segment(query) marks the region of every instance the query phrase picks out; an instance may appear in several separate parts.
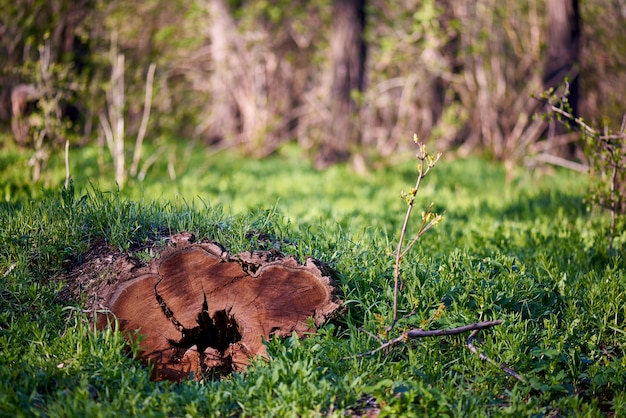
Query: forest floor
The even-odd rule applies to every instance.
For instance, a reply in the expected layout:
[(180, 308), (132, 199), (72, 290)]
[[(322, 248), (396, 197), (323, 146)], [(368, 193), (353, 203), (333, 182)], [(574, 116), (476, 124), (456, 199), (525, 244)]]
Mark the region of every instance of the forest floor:
[[(39, 183), (30, 183), (27, 153), (7, 146), (0, 149), (0, 380), (0, 416), (112, 416), (121, 413), (144, 416), (434, 416), (623, 416), (626, 412), (626, 265), (624, 258), (625, 232), (619, 232), (608, 249), (609, 215), (586, 205), (587, 175), (548, 167), (530, 172), (519, 167), (508, 178), (503, 166), (478, 157), (456, 158), (444, 155), (417, 193), (415, 213), (408, 229), (409, 236), (418, 230), (422, 212), (434, 201), (433, 211), (445, 214), (442, 222), (427, 232), (404, 258), (398, 302), (399, 320), (392, 331), (394, 256), (407, 205), (399, 194), (415, 185), (416, 162), (409, 154), (396, 162), (361, 175), (342, 164), (317, 172), (298, 149), (288, 147), (268, 159), (252, 160), (231, 152), (214, 153), (171, 143), (171, 151), (148, 170), (143, 181), (132, 179), (120, 191), (109, 176), (111, 163), (92, 146), (70, 150), (71, 186), (65, 189), (63, 156), (54, 156)], [(332, 269), (342, 303), (337, 315), (314, 328), (313, 332), (265, 341), (267, 356), (256, 359), (243, 371), (212, 378), (176, 382), (151, 380), (151, 372), (140, 359), (140, 339), (130, 344), (124, 333), (108, 327), (94, 330), (88, 280), (68, 291), (69, 278), (84, 266), (93, 280), (117, 280), (108, 263), (124, 256), (143, 263), (156, 259), (169, 237), (184, 230), (199, 239), (218, 242), (232, 254), (255, 250), (272, 251), (302, 261), (312, 257)], [(370, 355), (362, 355), (411, 329), (444, 330), (484, 321), (503, 321), (468, 340), (469, 334), (408, 339)]]

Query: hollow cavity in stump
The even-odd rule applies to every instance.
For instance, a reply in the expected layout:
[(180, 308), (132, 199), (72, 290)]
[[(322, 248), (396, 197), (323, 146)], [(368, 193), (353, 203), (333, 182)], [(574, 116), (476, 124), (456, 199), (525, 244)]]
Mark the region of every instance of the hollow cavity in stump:
[(108, 326), (113, 318), (129, 336), (139, 335), (141, 357), (154, 366), (154, 379), (182, 380), (193, 374), (196, 379), (216, 377), (245, 368), (252, 357), (265, 354), (264, 341), (274, 336), (285, 337), (295, 332), (300, 335), (312, 331), (311, 326), (318, 326), (337, 309), (338, 303), (330, 278), (318, 262), (308, 258), (304, 266), (292, 257), (285, 257), (274, 252), (242, 253), (232, 257), (217, 243), (192, 244), (179, 238), (175, 247), (166, 249), (159, 258), (140, 268), (127, 260), (116, 263), (118, 280), (99, 290), (100, 301), (109, 311), (109, 315), (99, 315), (95, 321), (99, 328)]

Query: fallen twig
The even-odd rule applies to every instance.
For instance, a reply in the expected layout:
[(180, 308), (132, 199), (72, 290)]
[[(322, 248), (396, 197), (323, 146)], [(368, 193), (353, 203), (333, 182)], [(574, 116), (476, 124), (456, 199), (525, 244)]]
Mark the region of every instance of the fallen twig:
[(526, 379), (511, 369), (502, 364), (498, 364), (493, 360), (483, 353), (479, 352), (473, 344), (473, 340), (479, 332), (479, 329), (474, 329), (470, 334), (467, 341), (467, 345), (470, 351), (479, 356), (480, 359), (498, 367), (506, 373), (523, 383), (526, 383)]
[(410, 339), (436, 336), (455, 335), (470, 331), (476, 331), (488, 328), (501, 324), (503, 320), (498, 320), (494, 321), (485, 321), (450, 329), (425, 330), (419, 329), (412, 329), (393, 339), (386, 342), (382, 342), (379, 347), (376, 348), (367, 352), (344, 358), (344, 359), (348, 359), (369, 356), (389, 347), (391, 347)]
[(406, 333), (409, 338), (417, 338), (435, 336), (451, 335), (455, 335), (466, 332), (471, 331), (475, 331), (483, 329), (490, 328), (494, 326), (499, 325), (504, 321), (501, 320), (497, 320), (493, 321), (484, 321), (450, 329), (445, 329), (429, 330), (425, 331), (420, 329), (415, 329), (407, 331)]
[(412, 329), (407, 331), (398, 337), (384, 343), (378, 336), (365, 332), (380, 342), (380, 346), (367, 352), (343, 358), (345, 360), (363, 357), (372, 355), (380, 351), (404, 342), (409, 339), (440, 336), (457, 335), (466, 332), (471, 331), (467, 341), (467, 347), (473, 353), (479, 356), (480, 359), (500, 368), (504, 372), (521, 382), (526, 384), (526, 379), (513, 370), (502, 364), (498, 364), (493, 360), (483, 353), (479, 352), (473, 344), (474, 339), (480, 330), (490, 328), (502, 324), (503, 320), (497, 320), (493, 321), (484, 321), (449, 329), (424, 330), (420, 329)]

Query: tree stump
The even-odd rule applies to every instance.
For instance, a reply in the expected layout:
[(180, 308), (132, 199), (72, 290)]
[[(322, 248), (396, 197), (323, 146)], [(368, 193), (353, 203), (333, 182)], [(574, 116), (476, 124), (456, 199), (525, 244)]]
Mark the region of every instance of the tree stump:
[(217, 243), (191, 243), (180, 236), (172, 239), (175, 244), (146, 266), (138, 267), (128, 258), (116, 261), (117, 281), (100, 289), (99, 296), (101, 303), (110, 313), (96, 317), (97, 328), (107, 327), (115, 317), (120, 328), (128, 333), (130, 339), (140, 334), (141, 358), (154, 366), (153, 379), (178, 381), (188, 378), (192, 372), (195, 379), (209, 378), (243, 370), (253, 357), (266, 354), (263, 340), (288, 336), (295, 332), (301, 336), (318, 326), (339, 307), (331, 279), (318, 262), (309, 258), (304, 266), (292, 257), (285, 257), (276, 252), (247, 252), (232, 256)]

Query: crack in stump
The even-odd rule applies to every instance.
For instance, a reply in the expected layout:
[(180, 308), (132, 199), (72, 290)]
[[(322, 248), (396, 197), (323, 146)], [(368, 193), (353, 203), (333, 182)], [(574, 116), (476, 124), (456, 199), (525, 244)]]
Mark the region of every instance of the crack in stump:
[(202, 310), (197, 317), (198, 326), (188, 329), (183, 327), (182, 336), (182, 340), (173, 344), (187, 348), (196, 345), (198, 351), (203, 352), (208, 348), (212, 348), (218, 350), (222, 355), (230, 345), (241, 341), (242, 337), (239, 331), (238, 325), (234, 317), (230, 315), (230, 308), (227, 312), (226, 309), (216, 311), (211, 318), (208, 309), (208, 304), (205, 293)]
[(168, 320), (170, 320), (177, 330), (182, 333), (185, 328), (174, 316), (173, 311), (167, 307), (167, 305), (164, 300), (159, 294), (157, 290), (158, 285), (160, 284), (163, 279), (161, 278), (154, 286), (154, 291), (155, 297), (163, 313)]
[[(230, 312), (232, 308), (228, 310), (224, 309), (216, 311), (212, 318), (209, 313), (207, 297), (205, 292), (202, 308), (196, 319), (198, 326), (188, 329), (177, 320), (172, 309), (168, 307), (164, 299), (158, 292), (157, 288), (163, 278), (154, 285), (155, 297), (163, 313), (181, 334), (181, 339), (177, 341), (172, 339), (168, 339), (170, 346), (175, 349), (175, 354), (172, 358), (173, 363), (180, 363), (184, 357), (184, 353), (194, 347), (198, 352), (201, 371), (206, 376), (213, 376), (216, 372), (220, 375), (230, 374), (234, 369), (233, 359), (230, 354), (225, 353), (231, 345), (240, 342), (242, 338), (237, 322)], [(208, 367), (207, 363), (212, 365)]]

